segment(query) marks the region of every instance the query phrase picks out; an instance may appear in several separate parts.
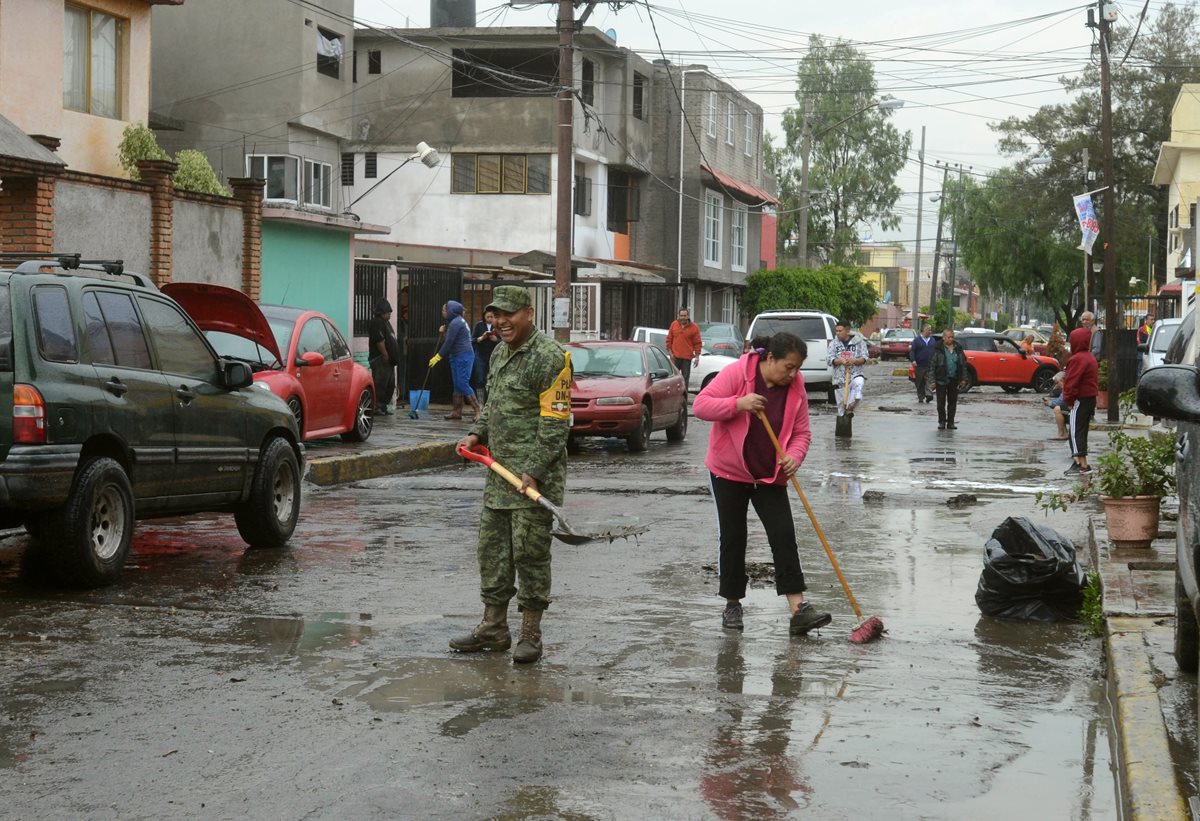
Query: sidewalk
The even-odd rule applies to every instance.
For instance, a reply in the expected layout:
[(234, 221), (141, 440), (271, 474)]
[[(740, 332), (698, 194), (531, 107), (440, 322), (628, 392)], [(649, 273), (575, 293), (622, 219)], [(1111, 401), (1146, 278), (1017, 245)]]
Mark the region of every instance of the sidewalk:
[(306, 443), (306, 460), (305, 479), (319, 485), (330, 485), (356, 481), (439, 465), (451, 464), (460, 459), (454, 452), (454, 444), (470, 430), (470, 416), (468, 412), (463, 421), (447, 421), (442, 418), (450, 409), (449, 405), (432, 405), (429, 409), (420, 411), (418, 419), (410, 419), (408, 409), (401, 409), (391, 416), (375, 416), (375, 428), (365, 443), (345, 443), (337, 437)]
[(1165, 677), (1159, 664), (1175, 664), (1170, 652), (1173, 643), (1175, 538), (1170, 522), (1163, 522), (1151, 549), (1116, 549), (1109, 541), (1102, 516), (1091, 519), (1089, 542), (1092, 566), (1101, 576), (1109, 680), (1112, 693), (1115, 735), (1118, 746), (1121, 786), (1129, 816), (1134, 821), (1188, 818), (1188, 802), (1181, 789), (1170, 753), (1169, 738), (1159, 692)]

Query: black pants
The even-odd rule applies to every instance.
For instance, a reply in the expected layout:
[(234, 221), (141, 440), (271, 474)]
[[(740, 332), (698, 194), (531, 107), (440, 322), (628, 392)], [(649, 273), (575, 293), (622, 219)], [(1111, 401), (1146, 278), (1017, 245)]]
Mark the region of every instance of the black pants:
[(748, 580), (746, 568), (747, 522), (748, 504), (753, 503), (754, 509), (763, 525), (771, 548), (774, 562), (776, 590), (779, 595), (802, 592), (807, 589), (799, 557), (787, 486), (746, 483), (727, 480), (710, 474), (712, 492), (717, 511), (719, 530), (719, 595), (727, 599), (739, 600), (745, 597)]
[(391, 405), (396, 388), (395, 379), (395, 370), (390, 363), (386, 363), (382, 356), (376, 356), (369, 359), (369, 364), (375, 387), (375, 410)]
[(690, 379), (690, 373), (692, 365), (692, 358), (674, 358), (674, 362), (683, 376), (685, 387)]
[(953, 377), (949, 382), (936, 384), (936, 397), (939, 425), (954, 424), (957, 404), (958, 382)]
[(1088, 453), (1088, 433), (1090, 424), (1095, 412), (1096, 397), (1077, 397), (1072, 407), (1068, 418), (1069, 442), (1073, 457), (1086, 457)]

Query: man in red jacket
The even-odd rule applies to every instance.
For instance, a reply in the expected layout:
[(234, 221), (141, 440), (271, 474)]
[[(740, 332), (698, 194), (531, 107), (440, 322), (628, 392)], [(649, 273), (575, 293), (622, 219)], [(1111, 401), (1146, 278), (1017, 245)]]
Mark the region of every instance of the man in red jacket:
[(1071, 332), (1069, 338), (1071, 352), (1066, 365), (1066, 374), (1063, 381), (1062, 400), (1068, 414), (1069, 443), (1072, 451), (1073, 463), (1066, 471), (1067, 475), (1089, 474), (1091, 470), (1087, 458), (1088, 449), (1087, 444), (1089, 424), (1094, 414), (1098, 387), (1098, 364), (1090, 350), (1091, 330), (1081, 326)]
[(689, 381), (691, 368), (698, 363), (702, 348), (701, 334), (697, 325), (690, 320), (690, 314), (688, 308), (681, 308), (678, 313), (678, 317), (669, 328), (666, 341), (667, 350), (682, 374), (686, 385)]

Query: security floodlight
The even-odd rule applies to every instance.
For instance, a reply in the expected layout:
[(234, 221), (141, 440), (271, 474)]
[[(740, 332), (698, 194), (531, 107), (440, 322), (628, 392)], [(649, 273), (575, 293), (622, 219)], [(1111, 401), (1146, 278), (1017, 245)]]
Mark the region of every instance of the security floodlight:
[(417, 144), (417, 152), (409, 159), (418, 159), (425, 165), (430, 168), (436, 168), (440, 163), (440, 155), (438, 151), (422, 141)]
[(1028, 163), (1032, 166), (1047, 166), (1052, 162), (1052, 158), (1047, 156), (1039, 156), (1031, 159)]
[(905, 101), (901, 99), (887, 99), (878, 103), (878, 108), (885, 110), (892, 110), (901, 108), (905, 105)]

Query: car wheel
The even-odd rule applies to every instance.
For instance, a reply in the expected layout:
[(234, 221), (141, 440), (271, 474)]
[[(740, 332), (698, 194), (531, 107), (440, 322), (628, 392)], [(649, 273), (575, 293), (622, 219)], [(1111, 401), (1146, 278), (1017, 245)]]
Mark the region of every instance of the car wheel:
[(364, 388), (358, 399), (355, 410), (354, 427), (341, 435), (344, 441), (362, 442), (368, 439), (373, 429), (373, 416), (374, 398), (370, 389)]
[(1037, 393), (1042, 394), (1047, 393), (1054, 387), (1054, 377), (1057, 371), (1051, 367), (1045, 367), (1037, 370), (1034, 375), (1031, 384), (1032, 389)]
[(298, 396), (292, 396), (288, 398), (287, 404), (296, 422), (297, 429), (302, 439), (305, 435), (304, 422), (304, 415), (303, 406)]
[(707, 375), (704, 380), (701, 387), (701, 391), (707, 388), (710, 383), (712, 382), (716, 375), (715, 373)]
[(977, 378), (974, 370), (968, 367), (960, 378), (958, 388), (958, 393), (968, 393), (977, 383)]
[(235, 509), (235, 519), (239, 533), (251, 548), (281, 548), (294, 531), (298, 518), (301, 492), (299, 467), (295, 453), (289, 443), (280, 436), (269, 440), (263, 448), (253, 480), (249, 499)]
[(97, 587), (114, 583), (119, 576), (131, 546), (134, 523), (134, 503), (130, 483), (122, 466), (115, 459), (100, 457), (86, 463), (77, 475), (65, 505), (60, 509), (43, 514), (41, 521), (31, 530), (47, 550), (55, 573), (64, 581), (77, 587)]
[(1019, 393), (1022, 389), (1022, 387), (1018, 385), (1006, 385), (1001, 386), (1002, 390), (1007, 393), (1011, 394), (1015, 394)]
[(1196, 673), (1200, 663), (1200, 629), (1190, 602), (1187, 598), (1183, 584), (1177, 574), (1175, 588), (1175, 615), (1174, 654), (1180, 670), (1189, 673)]
[(668, 441), (673, 442), (679, 442), (684, 440), (687, 431), (688, 421), (687, 405), (684, 402), (681, 406), (678, 418), (675, 425), (666, 429), (666, 436)]
[(650, 409), (648, 405), (642, 404), (641, 419), (638, 427), (635, 431), (627, 437), (627, 441), (628, 447), (631, 452), (641, 452), (646, 450), (648, 446), (648, 441), (652, 431), (652, 419)]

